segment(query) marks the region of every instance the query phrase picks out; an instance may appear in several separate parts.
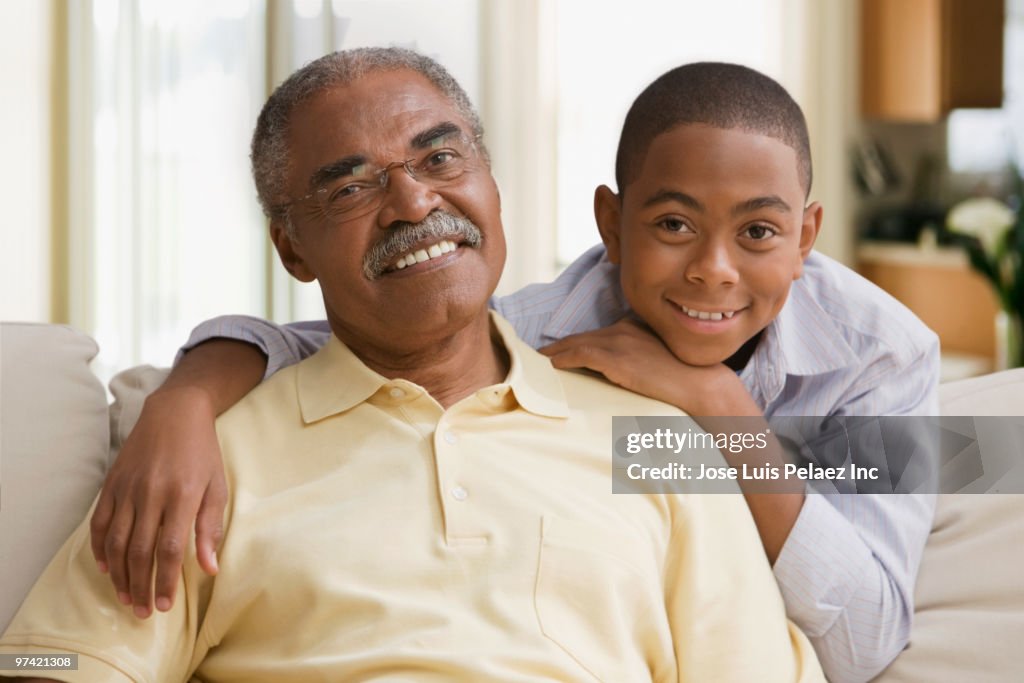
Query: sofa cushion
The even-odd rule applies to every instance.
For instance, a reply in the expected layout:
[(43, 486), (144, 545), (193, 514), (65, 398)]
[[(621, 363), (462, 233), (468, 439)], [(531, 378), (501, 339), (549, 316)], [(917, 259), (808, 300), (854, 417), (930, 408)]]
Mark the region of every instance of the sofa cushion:
[[(1007, 681), (1024, 670), (1024, 575), (1024, 494), (950, 494), (939, 496), (934, 525), (926, 546), (915, 592), (915, 612), (910, 645), (877, 680), (889, 683)], [(940, 396), (943, 415), (1024, 415), (1024, 368), (941, 385)]]
[(1024, 416), (1024, 367), (1010, 370), (940, 385), (939, 390), (942, 415)]
[(92, 339), (67, 326), (24, 323), (0, 323), (0, 510), (0, 631), (5, 629), (21, 601), (52, 556), (87, 513), (101, 485), (107, 466), (109, 439), (106, 391), (90, 370), (89, 363), (99, 350)]

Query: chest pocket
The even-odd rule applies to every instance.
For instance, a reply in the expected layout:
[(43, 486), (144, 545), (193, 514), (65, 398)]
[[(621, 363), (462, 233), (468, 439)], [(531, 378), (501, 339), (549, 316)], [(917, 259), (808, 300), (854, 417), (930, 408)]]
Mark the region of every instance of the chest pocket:
[(535, 592), (535, 605), (542, 633), (560, 647), (598, 680), (613, 683), (642, 680), (666, 680), (674, 677), (675, 663), (670, 630), (667, 622), (661, 573), (649, 546), (621, 531), (615, 532), (581, 522), (546, 516), (543, 520), (539, 568)]

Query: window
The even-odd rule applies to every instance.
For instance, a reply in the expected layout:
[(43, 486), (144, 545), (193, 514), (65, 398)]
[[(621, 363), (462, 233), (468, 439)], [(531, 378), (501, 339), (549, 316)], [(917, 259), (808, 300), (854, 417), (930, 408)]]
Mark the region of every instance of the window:
[(72, 322), (93, 334), (101, 348), (96, 370), (103, 375), (142, 361), (166, 364), (193, 325), (206, 317), (225, 312), (263, 314), (265, 306), (267, 242), (245, 161), (253, 122), (265, 95), (263, 2), (160, 2), (156, 0), (96, 0), (73, 6), (70, 27), (72, 43), (81, 47), (71, 63), (72, 151), (71, 200)]
[(738, 62), (764, 72), (782, 82), (796, 96), (799, 91), (785, 72), (785, 0), (752, 3), (745, 0), (710, 2), (664, 2), (656, 0), (633, 0), (627, 3), (595, 3), (584, 0), (561, 0), (557, 5), (558, 135), (557, 198), (557, 257), (563, 266), (600, 240), (592, 214), (593, 190), (602, 183), (614, 188), (615, 153), (623, 121), (633, 99), (655, 78), (672, 67), (688, 62), (704, 60)]
[(964, 174), (968, 177), (1003, 172), (1010, 163), (1024, 168), (1024, 105), (1024, 0), (1007, 0), (1004, 41), (1004, 100), (1002, 108), (984, 110), (966, 109), (953, 111), (949, 117), (947, 136), (949, 164), (954, 174)]

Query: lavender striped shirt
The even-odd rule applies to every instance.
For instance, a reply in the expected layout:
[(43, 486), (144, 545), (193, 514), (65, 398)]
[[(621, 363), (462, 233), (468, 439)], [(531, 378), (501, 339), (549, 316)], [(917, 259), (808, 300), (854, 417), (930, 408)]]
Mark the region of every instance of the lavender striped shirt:
[[(805, 264), (803, 276), (793, 284), (786, 305), (768, 328), (740, 377), (766, 416), (839, 415), (938, 415), (938, 338), (901, 304), (853, 272), (825, 256), (812, 252)], [(831, 682), (867, 681), (894, 659), (908, 641), (913, 611), (913, 589), (922, 551), (932, 523), (934, 497), (921, 495), (809, 495), (773, 569), (791, 619), (808, 635)], [(531, 346), (540, 347), (564, 336), (607, 326), (630, 312), (619, 286), (617, 266), (609, 263), (600, 245), (586, 252), (552, 283), (530, 285), (510, 296), (493, 298), (491, 304)], [(331, 332), (325, 320), (283, 326), (244, 316), (224, 316), (197, 326), (183, 351), (211, 338), (226, 337), (254, 343), (268, 355), (267, 376), (308, 356), (325, 344)]]

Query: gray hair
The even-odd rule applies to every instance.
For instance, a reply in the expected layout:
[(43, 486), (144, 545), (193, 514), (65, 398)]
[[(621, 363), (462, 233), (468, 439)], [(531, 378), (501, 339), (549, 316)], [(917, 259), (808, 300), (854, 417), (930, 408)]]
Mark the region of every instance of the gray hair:
[[(448, 98), (471, 128), (474, 138), (482, 136), (483, 128), (479, 117), (465, 92), (445, 68), (433, 59), (404, 48), (363, 48), (334, 52), (309, 63), (294, 73), (276, 88), (261, 110), (251, 142), (251, 165), (259, 201), (265, 215), (272, 219), (286, 219), (289, 234), (293, 231), (285, 204), (289, 201), (285, 187), (291, 163), (287, 137), (291, 116), (299, 104), (318, 94), (337, 86), (349, 83), (371, 72), (408, 69), (424, 76)], [(479, 149), (485, 160), (488, 156), (481, 142)]]

